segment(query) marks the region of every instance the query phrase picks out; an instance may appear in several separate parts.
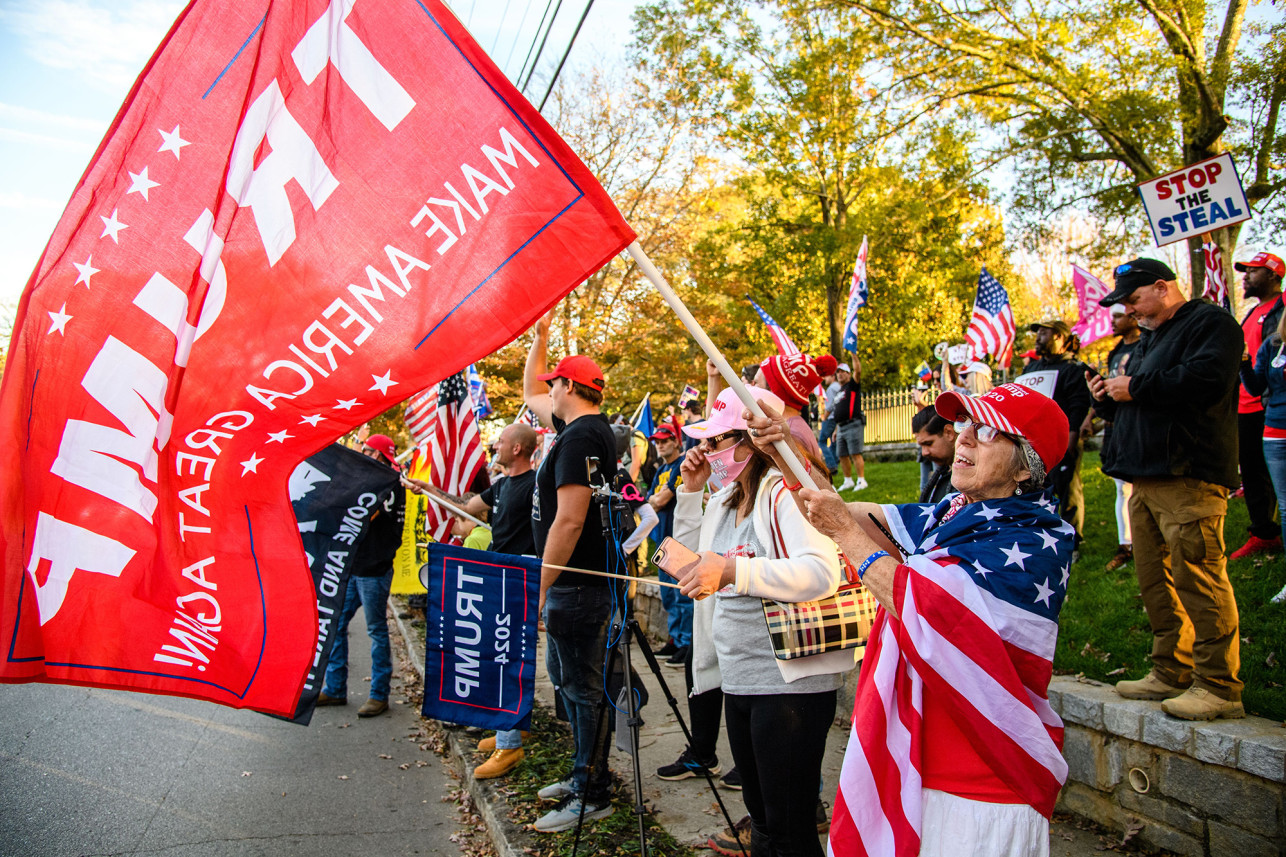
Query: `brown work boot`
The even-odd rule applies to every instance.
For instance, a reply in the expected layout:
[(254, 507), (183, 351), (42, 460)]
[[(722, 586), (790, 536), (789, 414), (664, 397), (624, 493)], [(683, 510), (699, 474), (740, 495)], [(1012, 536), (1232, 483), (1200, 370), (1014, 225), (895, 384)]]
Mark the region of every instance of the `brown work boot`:
[(746, 815), (732, 827), (708, 838), (707, 846), (718, 853), (730, 857), (742, 857), (750, 854), (751, 846), (751, 817)]
[(346, 697), (331, 697), (324, 692), (320, 692), (314, 706), (320, 707), (325, 706), (343, 706), (347, 704)]
[(1109, 561), (1105, 564), (1105, 570), (1111, 572), (1116, 570), (1130, 562), (1133, 558), (1132, 545), (1120, 545), (1117, 551)]
[(503, 776), (511, 771), (523, 760), (525, 753), (521, 747), (516, 749), (496, 749), (491, 756), (474, 770), (473, 775), (475, 779), (485, 779)]
[(1115, 686), (1116, 692), (1121, 696), (1128, 699), (1143, 700), (1165, 700), (1183, 695), (1188, 688), (1170, 685), (1159, 678), (1154, 671), (1150, 671), (1144, 678), (1137, 680), (1125, 680), (1118, 682)]
[[(479, 741), (476, 749), (481, 752), (492, 752), (496, 750), (496, 737), (494, 734), (483, 738)], [(529, 738), (529, 732), (525, 730), (520, 733), (521, 737), (524, 742)]]
[(383, 700), (369, 699), (358, 709), (358, 716), (364, 718), (373, 717), (385, 713), (389, 707), (387, 701)]
[(1180, 696), (1162, 702), (1162, 709), (1172, 716), (1187, 720), (1212, 720), (1217, 718), (1236, 719), (1245, 717), (1244, 705), (1239, 701), (1224, 700), (1202, 687), (1193, 686)]

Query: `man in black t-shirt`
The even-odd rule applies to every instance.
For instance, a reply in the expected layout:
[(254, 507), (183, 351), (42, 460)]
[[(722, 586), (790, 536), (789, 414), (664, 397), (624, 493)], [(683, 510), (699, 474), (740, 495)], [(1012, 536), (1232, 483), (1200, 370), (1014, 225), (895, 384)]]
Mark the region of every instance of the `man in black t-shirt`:
[(607, 729), (596, 737), (598, 706), (604, 695), (603, 676), (608, 625), (615, 589), (612, 579), (565, 569), (622, 572), (625, 564), (618, 541), (605, 535), (599, 504), (591, 488), (613, 483), (617, 467), (616, 442), (608, 421), (600, 411), (605, 380), (595, 361), (584, 355), (565, 356), (552, 371), (547, 371), (548, 316), (538, 322), (524, 371), (524, 401), (543, 423), (553, 426), (558, 434), (538, 467), (531, 511), (536, 548), (544, 563), (540, 586), (540, 610), (547, 632), (546, 667), (570, 719), (575, 747), (572, 776), (541, 790), (540, 798), (563, 798), (557, 806), (534, 824), (537, 832), (555, 832), (576, 826), (583, 807), (585, 821), (606, 817), (613, 811), (608, 800)]

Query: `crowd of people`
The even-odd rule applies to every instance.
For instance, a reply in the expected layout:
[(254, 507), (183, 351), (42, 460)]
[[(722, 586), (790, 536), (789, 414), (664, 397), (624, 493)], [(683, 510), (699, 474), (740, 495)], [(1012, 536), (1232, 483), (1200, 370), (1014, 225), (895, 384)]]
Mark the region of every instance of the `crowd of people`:
[[(481, 494), (442, 498), (490, 525), (490, 550), (542, 558), (539, 604), (548, 673), (571, 728), (573, 757), (567, 776), (539, 791), (555, 804), (533, 824), (538, 832), (556, 832), (610, 815), (607, 730), (597, 728), (611, 616), (628, 613), (625, 590), (600, 573), (645, 567), (653, 545), (672, 539), (696, 557), (658, 576), (667, 624), (662, 660), (685, 673), (692, 743), (656, 776), (671, 781), (722, 775), (723, 786), (741, 790), (748, 816), (710, 842), (724, 854), (821, 855), (818, 833), (829, 825), (833, 853), (886, 853), (873, 844), (913, 837), (920, 854), (1047, 854), (1049, 817), (1065, 775), (1056, 718), (1045, 703), (1058, 621), (1083, 535), (1082, 456), (1085, 440), (1101, 431), (1101, 466), (1115, 482), (1118, 549), (1106, 566), (1111, 572), (1133, 563), (1152, 635), (1150, 671), (1115, 687), (1124, 698), (1158, 701), (1168, 715), (1191, 720), (1242, 717), (1238, 616), (1225, 562), (1224, 523), (1229, 496), (1240, 491), (1250, 511), (1250, 533), (1233, 558), (1281, 548), (1286, 526), (1286, 315), (1282, 311), (1283, 262), (1269, 253), (1238, 264), (1245, 298), (1259, 300), (1240, 323), (1221, 307), (1185, 297), (1171, 268), (1154, 259), (1136, 259), (1117, 267), (1108, 296), (1115, 341), (1101, 369), (1082, 362), (1072, 326), (1057, 317), (1033, 322), (1034, 346), (1013, 382), (997, 384), (983, 362), (944, 363), (918, 391), (911, 425), (921, 464), (920, 496), (901, 506), (852, 502), (866, 487), (861, 366), (803, 354), (769, 356), (741, 373), (761, 414), (753, 414), (710, 362), (706, 399), (689, 401), (647, 435), (602, 413), (605, 377), (591, 357), (573, 354), (548, 367), (548, 319), (538, 322), (524, 372), (525, 405), (555, 434), (533, 469), (539, 434), (518, 422), (503, 429), (492, 450), (500, 478)], [(764, 603), (824, 600), (858, 581), (880, 605), (867, 645), (784, 658), (765, 622)], [(848, 754), (866, 774), (838, 783), (833, 819), (820, 801), (822, 753), (845, 675), (862, 661)], [(522, 733), (505, 731), (478, 744), (491, 754), (473, 775), (501, 777), (523, 761)], [(604, 487), (632, 501), (636, 519), (627, 541), (603, 532), (596, 493)], [(371, 615), (381, 592), (358, 576), (349, 598)], [(343, 668), (332, 663), (322, 703), (343, 697)], [(733, 766), (722, 768), (714, 747), (725, 728)], [(372, 683), (372, 702), (387, 696), (387, 679)], [(808, 419), (814, 398), (820, 407), (816, 432)], [(372, 454), (394, 457), (372, 437)], [(461, 518), (459, 536), (479, 533)]]

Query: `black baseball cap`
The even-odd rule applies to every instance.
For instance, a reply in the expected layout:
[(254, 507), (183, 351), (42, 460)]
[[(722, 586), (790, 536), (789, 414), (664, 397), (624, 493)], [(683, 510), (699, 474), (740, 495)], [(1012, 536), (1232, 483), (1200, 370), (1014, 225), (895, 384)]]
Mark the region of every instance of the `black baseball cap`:
[(1169, 282), (1177, 279), (1175, 273), (1164, 263), (1156, 259), (1139, 258), (1117, 266), (1114, 271), (1115, 289), (1099, 301), (1100, 305), (1105, 307), (1122, 301), (1135, 290), (1141, 287), (1151, 285), (1160, 280)]

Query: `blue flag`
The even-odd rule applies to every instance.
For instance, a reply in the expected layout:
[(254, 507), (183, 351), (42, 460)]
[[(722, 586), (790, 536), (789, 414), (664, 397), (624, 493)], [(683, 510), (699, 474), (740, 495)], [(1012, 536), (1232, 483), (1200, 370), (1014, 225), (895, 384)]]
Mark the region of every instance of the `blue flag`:
[(645, 401), (636, 419), (633, 428), (643, 433), (645, 437), (651, 437), (655, 432), (655, 426), (650, 405), (650, 398), (644, 400)]
[(432, 542), (428, 548), (428, 560), (421, 574), (427, 590), (425, 686), (422, 714), (429, 718), (494, 730), (529, 729), (534, 688), (537, 610), (541, 564), (540, 559), (480, 551)]
[(472, 405), (478, 420), (489, 418), (494, 413), (486, 392), (486, 384), (476, 369), (475, 364), (470, 364), (466, 371), (469, 392)]

